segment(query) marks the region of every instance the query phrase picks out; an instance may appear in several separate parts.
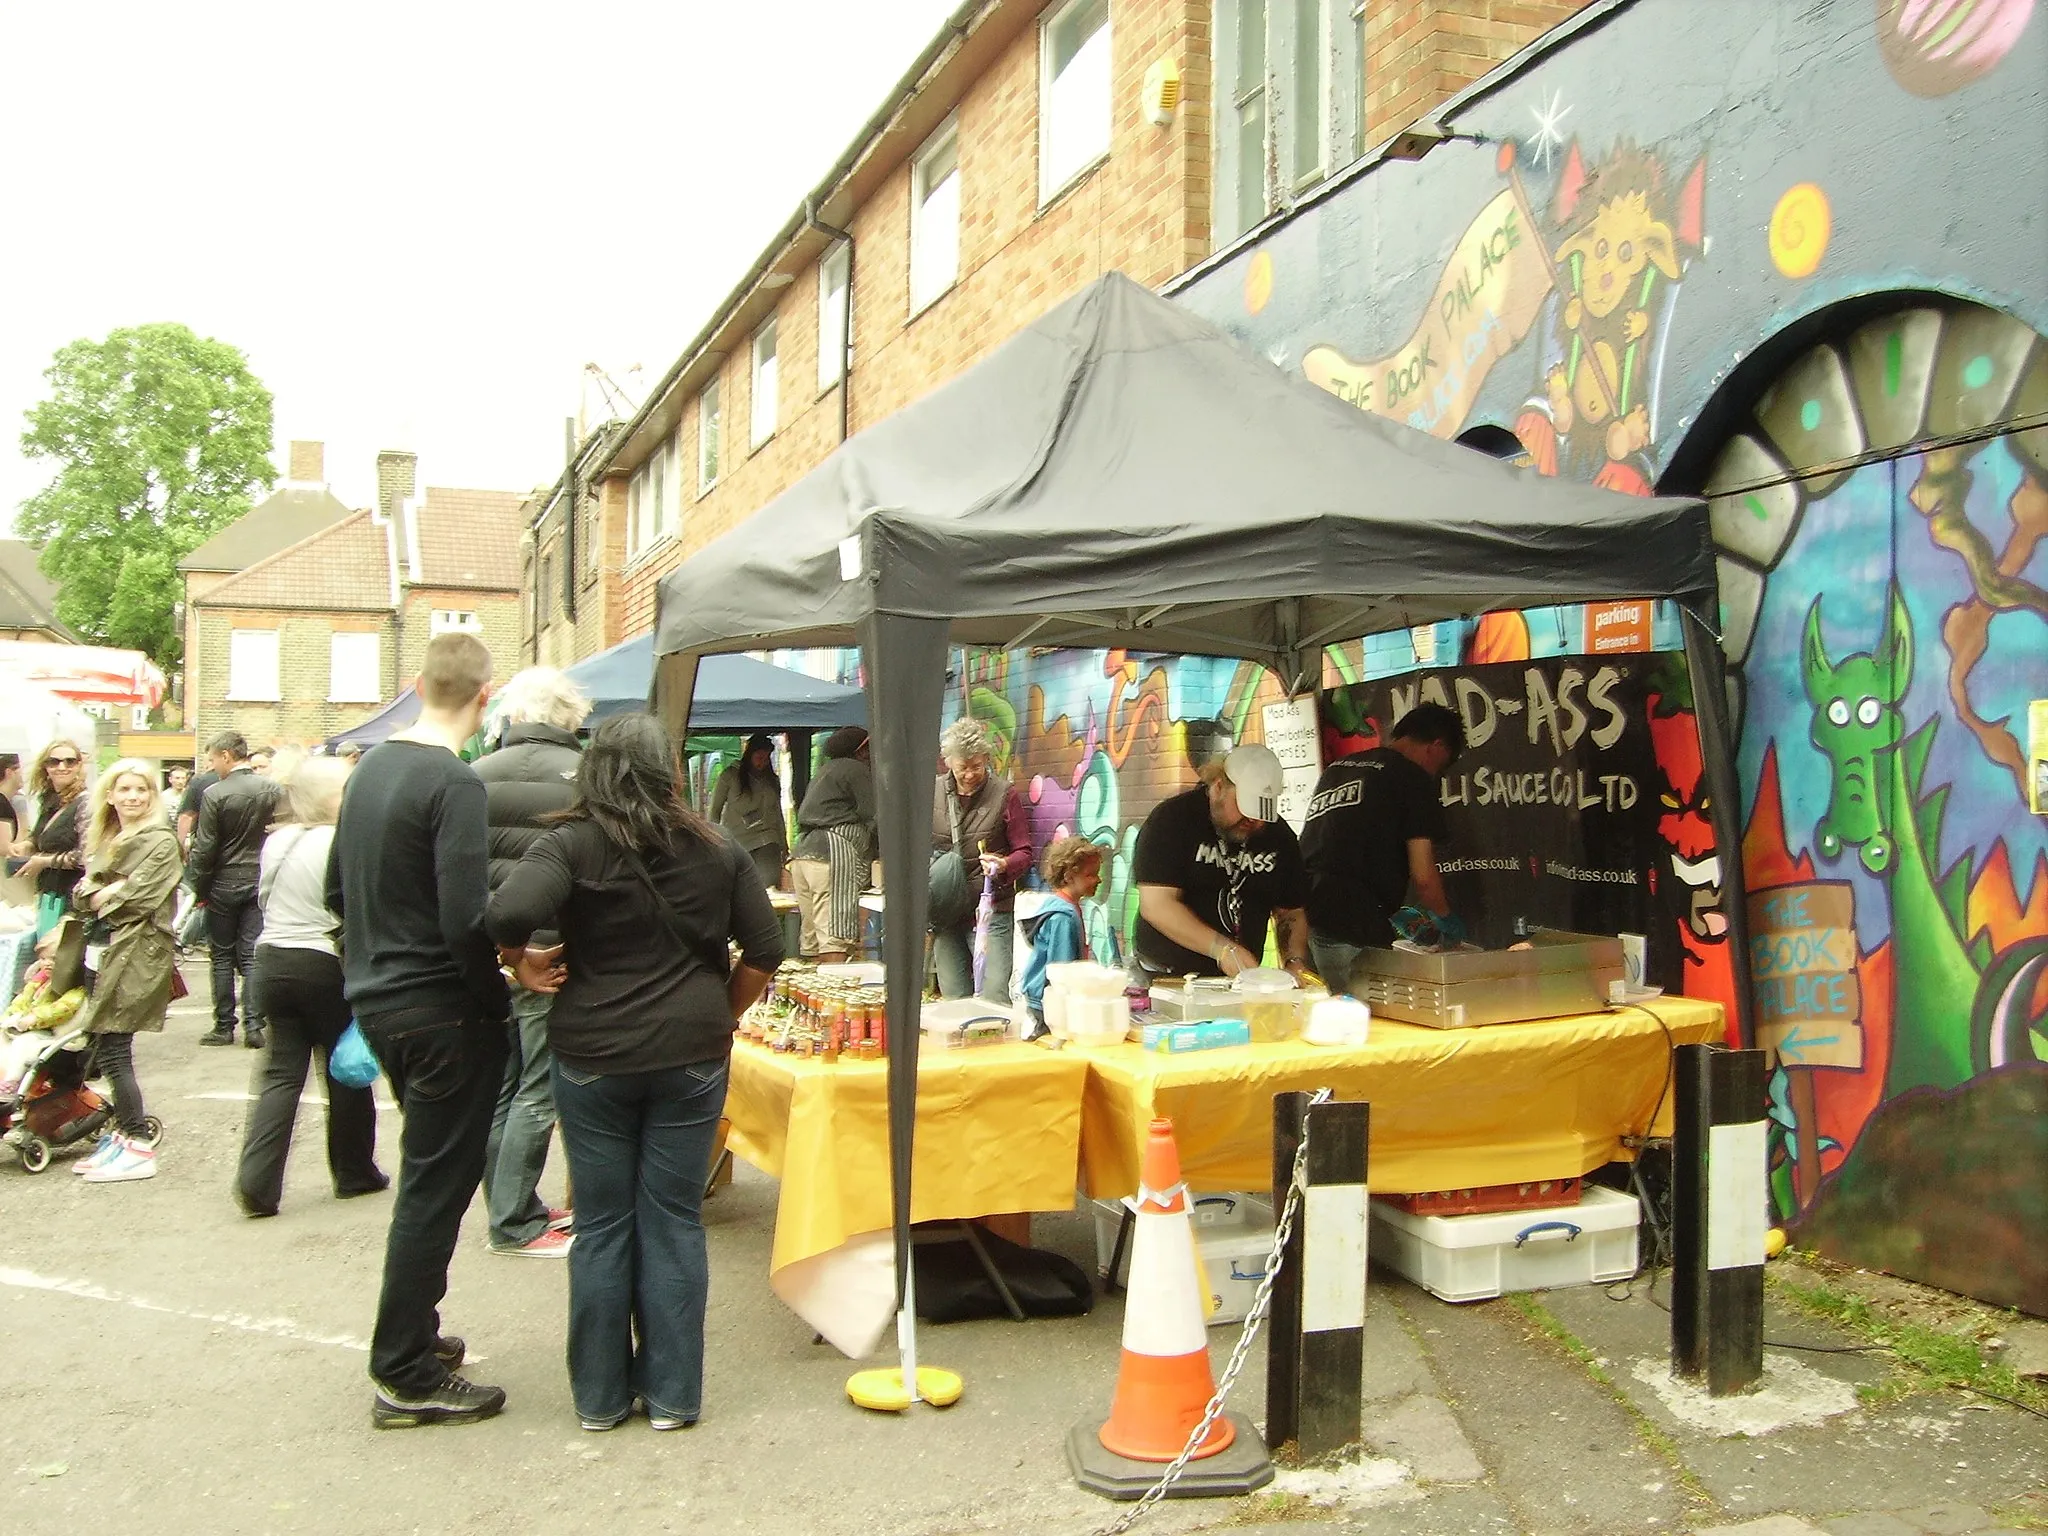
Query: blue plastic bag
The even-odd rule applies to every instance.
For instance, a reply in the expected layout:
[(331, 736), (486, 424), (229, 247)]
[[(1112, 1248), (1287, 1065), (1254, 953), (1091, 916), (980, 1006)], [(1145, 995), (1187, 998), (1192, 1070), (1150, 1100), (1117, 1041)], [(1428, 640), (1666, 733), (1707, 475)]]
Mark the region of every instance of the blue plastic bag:
[(366, 1088), (372, 1085), (380, 1074), (380, 1063), (361, 1032), (356, 1022), (352, 1020), (337, 1042), (328, 1059), (328, 1073), (338, 1084), (353, 1088)]

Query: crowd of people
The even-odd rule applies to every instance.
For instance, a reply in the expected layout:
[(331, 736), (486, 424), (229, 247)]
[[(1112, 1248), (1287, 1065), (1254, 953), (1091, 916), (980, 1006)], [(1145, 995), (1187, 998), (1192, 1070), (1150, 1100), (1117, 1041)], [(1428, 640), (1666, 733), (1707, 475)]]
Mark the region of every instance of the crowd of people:
[[(771, 888), (794, 892), (805, 957), (827, 963), (858, 954), (875, 844), (875, 789), (866, 730), (836, 730), (796, 811), (793, 845), (772, 740), (755, 735), (715, 783), (707, 818), (688, 806), (677, 745), (651, 715), (618, 715), (579, 735), (591, 703), (559, 670), (530, 668), (507, 684), (500, 746), (473, 765), (463, 759), (491, 700), (491, 656), (474, 635), (445, 634), (425, 649), (417, 722), (356, 759), (254, 750), (234, 731), (209, 741), (206, 772), (160, 780), (139, 760), (113, 763), (90, 788), (85, 746), (60, 738), (35, 758), (20, 802), (21, 763), (0, 757), (11, 866), (36, 887), (39, 932), (84, 924), (89, 992), (83, 1019), (112, 1092), (112, 1124), (77, 1171), (98, 1184), (153, 1178), (157, 1156), (134, 1063), (133, 1035), (162, 1029), (178, 977), (177, 892), (201, 912), (211, 957), (213, 1026), (200, 1043), (264, 1050), (231, 1193), (248, 1218), (278, 1215), (294, 1124), (309, 1072), (358, 1030), (381, 1066), (402, 1116), (396, 1181), (371, 1350), (372, 1420), (381, 1427), (470, 1421), (500, 1412), (504, 1391), (463, 1377), (464, 1341), (442, 1331), (439, 1309), (463, 1213), (483, 1190), (491, 1252), (569, 1262), (568, 1374), (579, 1423), (602, 1433), (639, 1411), (663, 1431), (693, 1424), (701, 1413), (708, 1262), (701, 1212), (736, 1024), (786, 957)], [(1133, 977), (1235, 974), (1261, 964), (1270, 936), (1286, 969), (1346, 984), (1361, 947), (1390, 942), (1392, 911), (1411, 899), (1441, 915), (1439, 779), (1464, 745), (1456, 712), (1424, 704), (1399, 721), (1385, 745), (1324, 770), (1299, 839), (1280, 814), (1283, 768), (1269, 748), (1247, 743), (1198, 768), (1196, 785), (1152, 808), (1135, 842)], [(1031, 821), (984, 722), (963, 717), (944, 732), (933, 795), (931, 961), (939, 995), (1010, 1002), (1015, 897), (1035, 864)], [(1100, 891), (1108, 849), (1069, 835), (1053, 840), (1038, 868), (1049, 899), (1029, 925), (1018, 1001), (1041, 1024), (1048, 966), (1098, 955), (1086, 906)], [(372, 1090), (326, 1082), (328, 1172), (340, 1200), (386, 1191)], [(538, 1192), (558, 1125), (573, 1193), (554, 1208)]]

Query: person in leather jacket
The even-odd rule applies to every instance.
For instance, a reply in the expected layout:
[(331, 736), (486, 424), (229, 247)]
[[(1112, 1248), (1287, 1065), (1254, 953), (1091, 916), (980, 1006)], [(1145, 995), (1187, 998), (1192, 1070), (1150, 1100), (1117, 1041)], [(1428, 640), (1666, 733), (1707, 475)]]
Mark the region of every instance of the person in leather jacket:
[(257, 897), (262, 845), (279, 812), (281, 785), (253, 771), (247, 742), (239, 732), (229, 731), (215, 737), (208, 747), (209, 764), (220, 777), (202, 796), (187, 867), (195, 899), (206, 906), (215, 1022), (212, 1032), (200, 1038), (203, 1045), (232, 1045), (236, 1029), (235, 981), (241, 977), (244, 1044), (258, 1050), (265, 1044), (261, 1019), (254, 1005), (251, 973), (262, 921)]

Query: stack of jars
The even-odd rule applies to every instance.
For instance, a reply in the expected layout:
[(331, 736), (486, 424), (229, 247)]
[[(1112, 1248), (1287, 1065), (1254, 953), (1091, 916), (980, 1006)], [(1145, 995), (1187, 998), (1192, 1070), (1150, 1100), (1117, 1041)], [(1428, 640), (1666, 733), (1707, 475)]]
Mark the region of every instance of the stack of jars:
[(843, 1054), (862, 1060), (876, 1060), (886, 1055), (887, 1018), (884, 988), (821, 979), (814, 971), (777, 981), (788, 1002), (788, 1016), (778, 1027), (771, 1027), (766, 1043), (774, 1050), (808, 1056), (822, 1056), (827, 1062), (837, 1062)]

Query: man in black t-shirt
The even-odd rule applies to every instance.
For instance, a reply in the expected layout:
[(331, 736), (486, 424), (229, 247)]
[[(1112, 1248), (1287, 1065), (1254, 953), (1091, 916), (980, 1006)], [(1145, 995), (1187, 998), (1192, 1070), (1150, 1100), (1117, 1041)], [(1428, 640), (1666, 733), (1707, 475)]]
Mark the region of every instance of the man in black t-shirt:
[(1145, 820), (1137, 840), (1133, 871), (1140, 898), (1134, 945), (1141, 964), (1153, 974), (1229, 976), (1261, 964), (1270, 916), (1285, 966), (1296, 974), (1307, 968), (1306, 876), (1295, 832), (1278, 818), (1283, 769), (1276, 755), (1263, 745), (1245, 745), (1202, 767), (1200, 785), (1157, 805)]
[(1317, 971), (1333, 990), (1346, 990), (1361, 947), (1392, 945), (1391, 913), (1408, 903), (1411, 886), (1418, 903), (1439, 916), (1449, 911), (1434, 853), (1446, 835), (1438, 781), (1465, 746), (1462, 720), (1455, 711), (1441, 704), (1421, 704), (1400, 718), (1387, 745), (1331, 762), (1320, 778), (1305, 823), (1301, 846), (1310, 882), (1307, 910)]

